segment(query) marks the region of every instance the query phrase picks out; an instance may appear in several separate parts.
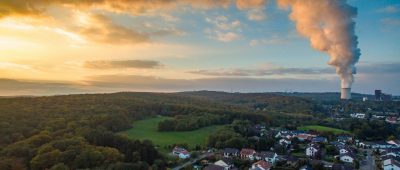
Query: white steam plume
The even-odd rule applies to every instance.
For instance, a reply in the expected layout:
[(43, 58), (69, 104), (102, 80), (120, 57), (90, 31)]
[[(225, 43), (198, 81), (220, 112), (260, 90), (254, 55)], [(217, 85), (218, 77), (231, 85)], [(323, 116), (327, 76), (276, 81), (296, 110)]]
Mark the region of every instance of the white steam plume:
[(355, 65), (358, 61), (361, 54), (359, 48), (357, 47), (358, 43), (354, 30), (355, 26), (353, 19), (357, 14), (357, 9), (347, 4), (346, 0), (277, 0), (279, 7), (286, 9), (291, 8), (290, 19), (296, 23), (296, 28), (299, 33), (309, 39), (312, 47), (316, 49), (327, 53), (330, 57), (328, 64), (336, 67), (336, 71), (341, 79), (341, 88), (350, 88), (354, 79), (353, 74), (356, 73)]

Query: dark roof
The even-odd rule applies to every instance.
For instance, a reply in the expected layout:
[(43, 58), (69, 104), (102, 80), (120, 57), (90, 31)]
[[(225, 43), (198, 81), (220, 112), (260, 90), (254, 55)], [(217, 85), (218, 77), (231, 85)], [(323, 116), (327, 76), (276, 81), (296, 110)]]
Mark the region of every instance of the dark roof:
[(344, 156), (348, 156), (353, 158), (353, 160), (356, 156), (351, 152), (347, 152), (349, 153), (340, 154), (340, 157)]
[(385, 153), (391, 153), (392, 152), (396, 153), (400, 153), (400, 148), (389, 148), (387, 149), (383, 149), (387, 152)]
[(347, 165), (341, 164), (333, 164), (332, 166), (332, 170), (353, 170), (353, 168)]
[(233, 159), (224, 157), (225, 158), (220, 159), (226, 163), (226, 164), (231, 165), (234, 163)]
[(287, 158), (286, 158), (288, 162), (294, 162), (298, 161), (299, 158), (295, 156), (289, 155), (291, 156), (287, 156)]
[(311, 141), (316, 142), (324, 142), (328, 140), (324, 137), (317, 136), (319, 137), (316, 137)]
[(208, 165), (208, 166), (203, 169), (205, 170), (224, 170), (224, 167), (212, 164)]
[(264, 155), (269, 158), (273, 158), (275, 156), (275, 152), (271, 152), (267, 151), (269, 152), (262, 152), (263, 154)]
[(400, 158), (398, 157), (396, 157), (392, 155), (383, 155), (385, 156), (381, 156), (381, 160), (384, 161), (390, 159), (394, 160), (395, 161), (400, 162)]
[(239, 150), (235, 148), (225, 148), (223, 152), (226, 153), (235, 154), (239, 153)]
[(310, 143), (307, 148), (310, 147), (317, 148), (315, 149), (320, 149), (320, 145), (317, 143)]
[(340, 142), (334, 141), (330, 142), (331, 145), (338, 146), (344, 146), (344, 144)]

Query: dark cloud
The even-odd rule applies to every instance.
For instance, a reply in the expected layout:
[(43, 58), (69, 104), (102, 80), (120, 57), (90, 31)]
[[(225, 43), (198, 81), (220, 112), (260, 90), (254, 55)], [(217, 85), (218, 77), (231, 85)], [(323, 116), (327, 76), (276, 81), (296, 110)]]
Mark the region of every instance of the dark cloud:
[(158, 68), (162, 66), (158, 61), (144, 60), (124, 60), (112, 61), (100, 60), (96, 60), (94, 61), (87, 61), (84, 63), (84, 67), (86, 68), (95, 69), (108, 69), (127, 68), (134, 68), (145, 69)]

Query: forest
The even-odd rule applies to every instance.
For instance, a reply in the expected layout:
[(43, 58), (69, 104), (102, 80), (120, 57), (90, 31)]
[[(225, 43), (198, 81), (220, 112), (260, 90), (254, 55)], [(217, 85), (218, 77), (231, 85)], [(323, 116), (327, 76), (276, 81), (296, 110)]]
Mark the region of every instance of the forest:
[[(164, 155), (159, 152), (151, 141), (128, 138), (118, 132), (133, 128), (132, 122), (157, 116), (158, 115), (172, 117), (158, 124), (158, 131), (189, 131), (213, 125), (226, 125), (223, 129), (211, 134), (207, 141), (207, 145), (216, 148), (245, 146), (263, 149), (274, 146), (267, 136), (258, 142), (246, 141), (244, 137), (250, 137), (253, 133), (250, 126), (259, 122), (269, 127), (275, 127), (287, 129), (295, 129), (299, 126), (318, 124), (350, 131), (357, 137), (363, 139), (378, 140), (400, 133), (400, 128), (395, 125), (387, 125), (382, 121), (364, 121), (350, 119), (346, 121), (338, 122), (327, 119), (329, 115), (324, 103), (301, 97), (283, 96), (273, 93), (238, 93), (206, 92), (163, 93), (138, 93), (126, 92), (107, 94), (87, 94), (37, 97), (14, 97), (0, 98), (0, 169), (82, 169), (86, 168), (111, 169), (165, 169), (169, 164)], [(383, 105), (372, 104), (373, 109), (387, 109), (391, 110), (400, 108), (398, 101)], [(354, 102), (349, 108), (361, 109), (366, 104)]]

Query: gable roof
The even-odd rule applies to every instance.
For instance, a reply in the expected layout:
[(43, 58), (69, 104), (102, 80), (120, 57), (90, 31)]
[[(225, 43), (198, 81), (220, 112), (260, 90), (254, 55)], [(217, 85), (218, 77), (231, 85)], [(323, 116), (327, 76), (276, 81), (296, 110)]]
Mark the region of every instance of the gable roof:
[(225, 158), (220, 159), (228, 165), (233, 165), (234, 163), (233, 159), (224, 157)]
[(240, 154), (245, 155), (254, 155), (252, 154), (256, 153), (254, 149), (243, 148), (240, 153)]
[(232, 154), (236, 154), (239, 153), (239, 150), (235, 148), (224, 148), (223, 152), (226, 153)]
[(272, 167), (271, 164), (268, 163), (268, 162), (261, 160), (253, 164), (253, 166), (258, 166), (264, 169), (268, 169)]
[(351, 152), (346, 152), (348, 153), (340, 154), (340, 157), (347, 156), (351, 157), (351, 158), (355, 159), (355, 155)]

